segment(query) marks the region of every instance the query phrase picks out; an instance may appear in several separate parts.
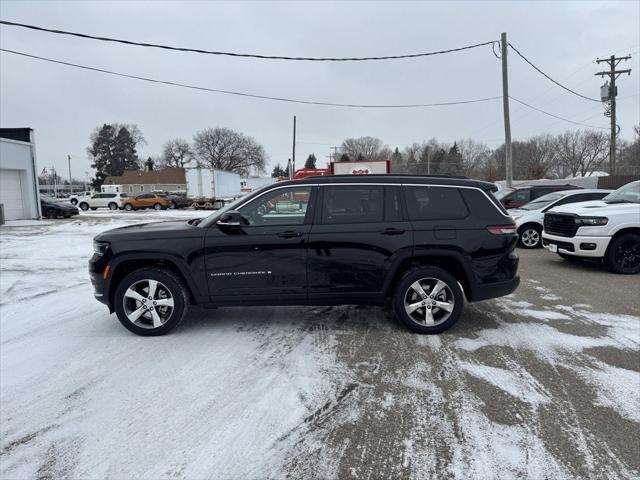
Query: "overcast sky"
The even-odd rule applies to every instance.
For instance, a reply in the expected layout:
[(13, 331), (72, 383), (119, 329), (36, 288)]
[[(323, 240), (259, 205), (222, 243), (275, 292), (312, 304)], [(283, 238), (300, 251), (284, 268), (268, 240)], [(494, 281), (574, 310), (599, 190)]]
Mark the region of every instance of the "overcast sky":
[[(631, 138), (633, 124), (640, 124), (640, 1), (613, 2), (352, 2), (285, 3), (253, 2), (37, 2), (1, 0), (1, 19), (98, 35), (196, 48), (292, 56), (379, 56), (440, 50), (497, 39), (506, 30), (510, 42), (551, 76), (587, 96), (598, 97), (601, 79), (593, 74), (606, 66), (593, 63), (597, 57), (632, 54), (634, 59), (619, 66), (633, 69), (632, 76), (619, 79), (618, 115), (623, 137)], [(380, 137), (392, 148), (435, 137), (446, 142), (468, 136), (494, 147), (503, 142), (502, 104), (500, 100), (476, 104), (418, 109), (354, 109), (299, 105), (201, 92), (125, 79), (0, 53), (0, 126), (5, 127), (31, 127), (36, 131), (38, 167), (54, 165), (66, 176), (66, 155), (71, 155), (73, 177), (83, 178), (90, 165), (86, 152), (89, 134), (96, 126), (112, 122), (138, 124), (149, 144), (140, 149), (140, 157), (159, 154), (164, 141), (175, 136), (191, 140), (196, 130), (223, 125), (256, 138), (267, 150), (270, 166), (285, 162), (291, 155), (293, 114), (298, 118), (297, 165), (313, 151), (323, 165), (331, 148), (347, 137), (370, 135)], [(384, 104), (454, 101), (501, 95), (501, 65), (488, 46), (462, 52), (416, 59), (350, 63), (296, 62), (234, 58), (175, 52), (88, 40), (0, 26), (0, 47), (130, 74), (229, 90), (317, 101)], [(608, 127), (601, 105), (571, 95), (542, 77), (512, 53), (509, 57), (510, 95), (544, 110), (583, 123)], [(511, 102), (513, 139), (521, 139), (544, 132), (557, 133), (574, 126)]]

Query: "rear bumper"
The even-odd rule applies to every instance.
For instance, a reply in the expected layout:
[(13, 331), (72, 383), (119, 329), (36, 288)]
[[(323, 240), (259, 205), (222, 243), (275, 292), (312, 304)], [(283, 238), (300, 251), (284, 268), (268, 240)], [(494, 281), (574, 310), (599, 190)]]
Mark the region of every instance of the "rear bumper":
[[(611, 238), (607, 236), (586, 236), (564, 237), (543, 232), (542, 238), (543, 242), (543, 247), (550, 251), (552, 245), (557, 245), (558, 248), (557, 253), (572, 255), (579, 257), (585, 257), (600, 258), (604, 257)], [(586, 244), (590, 244), (590, 249), (583, 248)]]
[(468, 299), (472, 302), (480, 301), (505, 296), (511, 294), (516, 290), (520, 283), (520, 276), (516, 275), (513, 279), (505, 281), (486, 284), (476, 285), (472, 291), (472, 296)]

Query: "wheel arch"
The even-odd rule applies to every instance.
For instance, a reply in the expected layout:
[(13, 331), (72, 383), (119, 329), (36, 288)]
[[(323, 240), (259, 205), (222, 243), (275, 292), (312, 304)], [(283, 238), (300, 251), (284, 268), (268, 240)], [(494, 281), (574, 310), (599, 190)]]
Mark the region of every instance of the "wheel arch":
[(470, 300), (472, 297), (472, 275), (461, 254), (456, 252), (423, 252), (404, 259), (400, 261), (392, 272), (388, 276), (384, 289), (385, 295), (391, 296), (398, 281), (406, 272), (416, 267), (431, 266), (440, 268), (446, 271), (455, 277), (462, 287), (464, 295)]
[(112, 308), (116, 289), (121, 280), (128, 274), (136, 270), (143, 268), (159, 268), (169, 270), (181, 280), (186, 287), (189, 303), (193, 304), (197, 304), (204, 300), (200, 297), (199, 292), (193, 280), (187, 270), (177, 260), (167, 256), (159, 256), (155, 254), (152, 256), (123, 258), (116, 261), (109, 262), (111, 271), (107, 287), (107, 292), (110, 308)]
[(607, 246), (604, 256), (606, 258), (609, 253), (610, 247), (616, 239), (623, 235), (628, 234), (635, 234), (640, 235), (640, 227), (624, 227), (613, 234)]
[(536, 227), (542, 232), (544, 228), (543, 224), (533, 221), (528, 221), (517, 228), (517, 230), (518, 236), (525, 228), (526, 227)]

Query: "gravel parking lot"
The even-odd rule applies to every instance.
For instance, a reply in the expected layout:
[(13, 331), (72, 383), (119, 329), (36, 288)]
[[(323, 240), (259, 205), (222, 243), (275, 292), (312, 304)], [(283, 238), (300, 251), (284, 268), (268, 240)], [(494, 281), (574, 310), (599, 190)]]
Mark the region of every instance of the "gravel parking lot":
[(162, 212), (98, 212), (36, 226), (0, 227), (0, 477), (5, 478), (262, 478), (267, 477), (320, 478), (638, 478), (640, 468), (640, 276), (614, 276), (599, 264), (566, 262), (544, 250), (520, 251), (522, 285), (513, 295), (468, 306), (462, 318), (451, 330), (438, 336), (413, 335), (396, 322), (389, 311), (375, 307), (301, 307), (192, 309), (182, 325), (167, 337), (143, 338), (131, 334), (93, 298), (86, 263), (92, 251), (91, 237), (105, 229), (143, 221), (203, 216), (202, 212), (170, 211)]

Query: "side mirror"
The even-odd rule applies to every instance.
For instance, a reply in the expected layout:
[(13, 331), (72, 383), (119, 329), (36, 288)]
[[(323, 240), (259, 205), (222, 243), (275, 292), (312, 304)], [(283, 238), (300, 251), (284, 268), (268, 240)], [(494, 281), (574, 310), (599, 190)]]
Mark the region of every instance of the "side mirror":
[(230, 210), (222, 214), (218, 221), (216, 222), (218, 226), (231, 227), (239, 227), (243, 224), (242, 220), (242, 216), (239, 212), (234, 210)]

